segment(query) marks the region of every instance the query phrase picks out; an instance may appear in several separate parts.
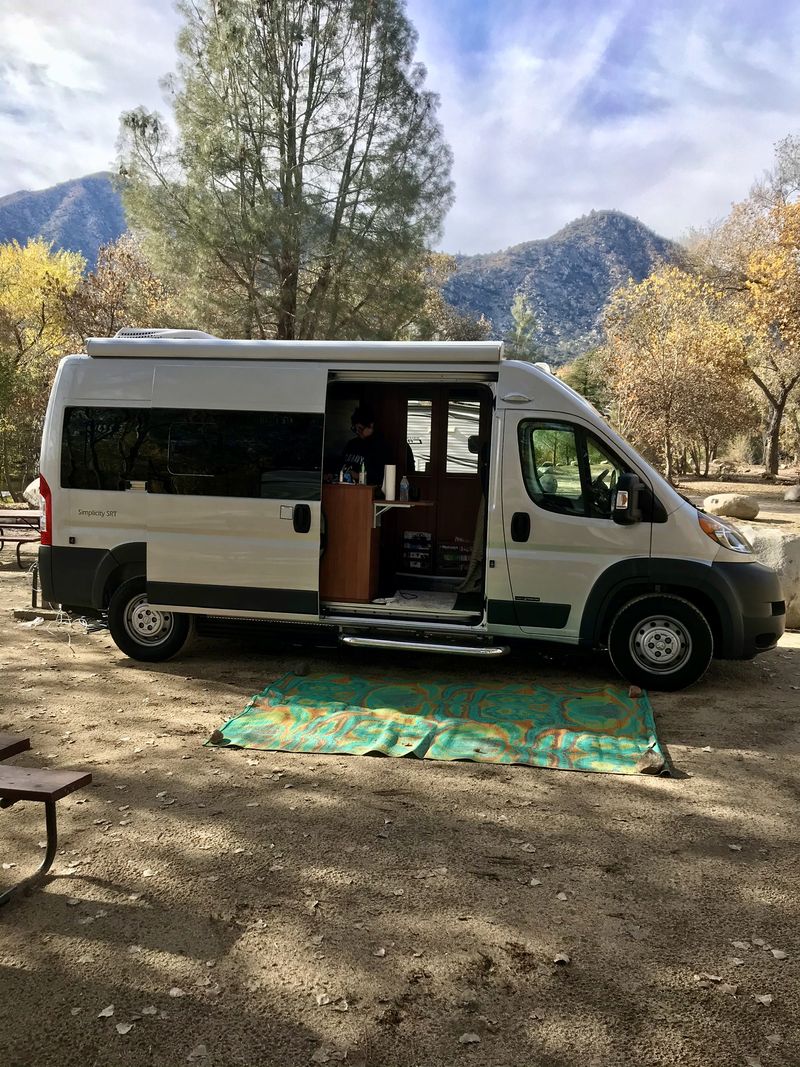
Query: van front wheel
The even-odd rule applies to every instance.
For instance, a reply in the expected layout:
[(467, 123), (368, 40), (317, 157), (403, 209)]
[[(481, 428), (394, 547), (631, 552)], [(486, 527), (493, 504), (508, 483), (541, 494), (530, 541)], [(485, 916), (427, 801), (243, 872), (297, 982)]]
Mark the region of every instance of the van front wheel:
[(120, 650), (133, 659), (148, 662), (158, 662), (167, 660), (176, 655), (185, 645), (190, 635), (192, 620), (188, 615), (165, 611), (150, 606), (147, 599), (145, 579), (135, 578), (123, 583), (114, 593), (110, 601), (108, 611), (108, 623), (111, 636)]
[(626, 680), (648, 688), (667, 691), (679, 690), (696, 682), (705, 674), (713, 656), (713, 636), (707, 620), (695, 606), (681, 597), (670, 595), (645, 595), (632, 600), (619, 611), (612, 622), (608, 638), (608, 649), (613, 665)]

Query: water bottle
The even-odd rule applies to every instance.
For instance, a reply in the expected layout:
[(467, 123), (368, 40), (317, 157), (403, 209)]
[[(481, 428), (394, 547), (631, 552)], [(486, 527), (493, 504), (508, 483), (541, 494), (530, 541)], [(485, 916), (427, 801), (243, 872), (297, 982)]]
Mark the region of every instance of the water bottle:
[(409, 482), (406, 476), (404, 475), (400, 482), (399, 491), (399, 501), (409, 501)]
[(367, 477), (365, 463), (362, 459), (360, 472), (359, 477), (359, 485), (367, 485)]

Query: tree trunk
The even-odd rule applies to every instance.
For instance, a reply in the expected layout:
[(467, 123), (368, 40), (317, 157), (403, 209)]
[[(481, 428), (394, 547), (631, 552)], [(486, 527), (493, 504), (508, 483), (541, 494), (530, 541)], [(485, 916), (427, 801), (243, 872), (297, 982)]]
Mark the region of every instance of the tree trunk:
[(297, 303), (299, 272), (296, 256), (286, 250), (281, 260), (281, 271), (279, 287), (279, 300), (276, 336), (278, 340), (294, 340), (297, 335)]
[(795, 442), (795, 452), (794, 459), (796, 464), (800, 464), (800, 416), (796, 410), (793, 413), (793, 426)]
[(673, 483), (673, 460), (671, 435), (668, 428), (664, 435), (665, 469), (665, 476), (668, 482)]
[(764, 460), (765, 472), (772, 475), (777, 475), (779, 467), (780, 455), (780, 435), (786, 400), (784, 400), (776, 404), (770, 404), (769, 416), (764, 434)]
[(10, 494), (12, 501), (16, 503), (20, 502), (18, 494), (13, 485), (8, 466), (8, 457), (6, 436), (4, 434), (2, 438), (2, 473), (6, 491)]
[(708, 477), (710, 470), (710, 465), (715, 457), (716, 451), (715, 446), (707, 442), (706, 442), (704, 446), (703, 477)]

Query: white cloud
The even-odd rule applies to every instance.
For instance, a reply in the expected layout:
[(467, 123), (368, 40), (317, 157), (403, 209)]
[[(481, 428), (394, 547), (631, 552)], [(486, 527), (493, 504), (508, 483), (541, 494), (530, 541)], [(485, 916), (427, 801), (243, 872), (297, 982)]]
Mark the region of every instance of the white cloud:
[(0, 9), (0, 177), (0, 195), (22, 188), (37, 188), (113, 166), (120, 112), (141, 103), (154, 108), (162, 103), (157, 81), (173, 67), (177, 18), (169, 2), (133, 0), (82, 0), (77, 4), (65, 4), (59, 0), (7, 0)]
[[(409, 13), (420, 34), (419, 56), (429, 69), (428, 85), (442, 95), (441, 118), (455, 155), (456, 204), (448, 217), (441, 246), (452, 251), (488, 251), (549, 234), (571, 219), (594, 208), (619, 208), (671, 237), (722, 214), (771, 160), (773, 142), (800, 126), (800, 7), (782, 0), (758, 10), (744, 0), (698, 5), (691, 0), (643, 5), (637, 0), (453, 0), (409, 0)], [(37, 188), (113, 165), (120, 112), (136, 106), (163, 107), (158, 79), (175, 67), (174, 38), (180, 21), (168, 0), (83, 0), (3, 0), (0, 19), (0, 195), (22, 188)]]
[(800, 10), (789, 5), (778, 20), (775, 13), (735, 11), (735, 5), (701, 5), (699, 12), (680, 1), (660, 15), (629, 3), (553, 5), (542, 2), (492, 5), (492, 18), (480, 47), (466, 57), (454, 23), (454, 5), (447, 11), (421, 0), (410, 0), (410, 12), (420, 32), (419, 58), (427, 65), (429, 86), (441, 94), (441, 119), (455, 155), (456, 203), (447, 220), (441, 245), (451, 251), (488, 251), (550, 234), (569, 220), (594, 208), (617, 208), (635, 216), (670, 237), (725, 213), (732, 202), (746, 194), (752, 181), (771, 161), (774, 142), (800, 126), (800, 68), (796, 61), (800, 39)]

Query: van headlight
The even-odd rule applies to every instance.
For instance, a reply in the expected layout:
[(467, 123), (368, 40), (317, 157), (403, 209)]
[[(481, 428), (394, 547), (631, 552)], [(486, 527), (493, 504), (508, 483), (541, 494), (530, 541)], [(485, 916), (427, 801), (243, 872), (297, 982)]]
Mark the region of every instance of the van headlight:
[(751, 553), (753, 549), (747, 539), (735, 525), (722, 521), (715, 517), (698, 510), (698, 518), (699, 524), (704, 533), (722, 547), (741, 553)]

